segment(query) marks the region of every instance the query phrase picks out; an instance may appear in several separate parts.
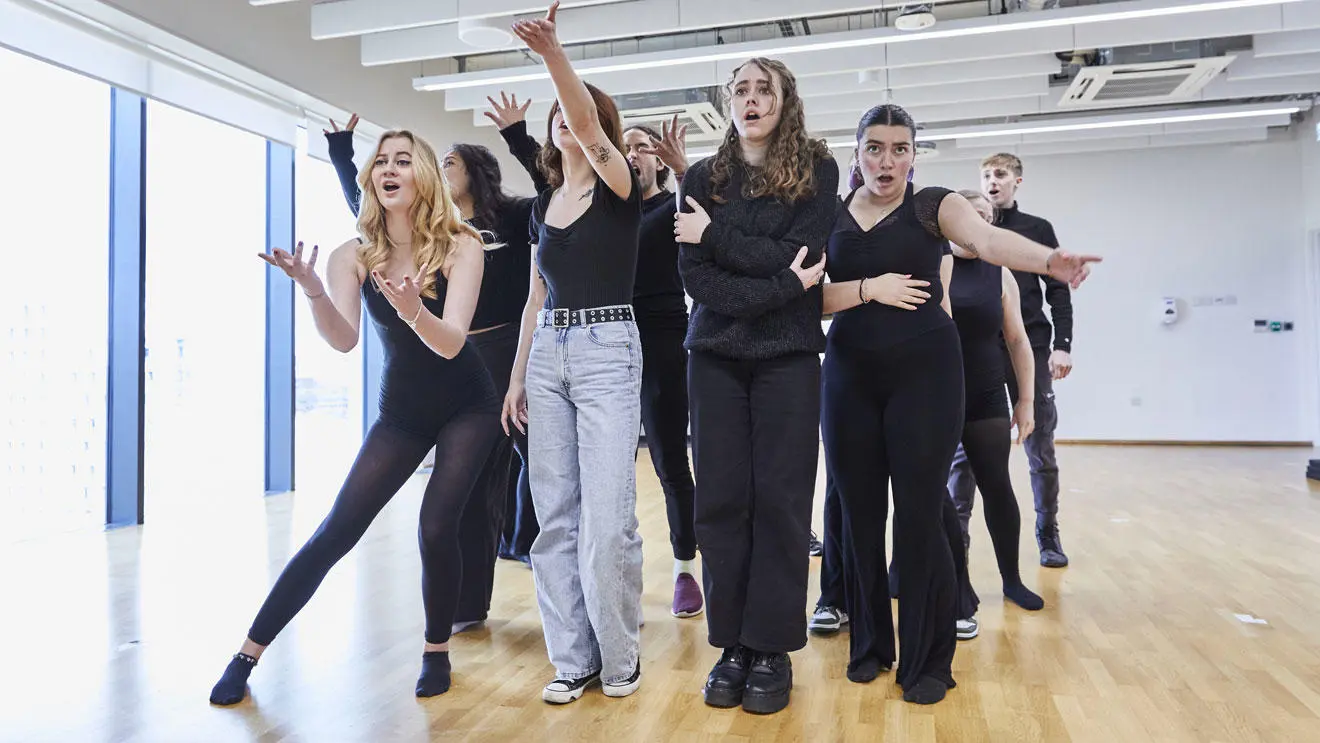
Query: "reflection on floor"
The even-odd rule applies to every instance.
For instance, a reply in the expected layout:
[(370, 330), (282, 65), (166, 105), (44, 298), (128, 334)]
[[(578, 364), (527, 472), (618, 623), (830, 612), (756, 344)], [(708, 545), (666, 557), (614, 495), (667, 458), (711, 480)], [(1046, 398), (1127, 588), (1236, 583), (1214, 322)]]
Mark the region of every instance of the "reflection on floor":
[[(549, 676), (528, 569), (502, 561), (489, 626), (454, 640), (455, 688), (447, 695), (421, 703), (411, 695), (420, 659), (422, 624), (415, 528), (420, 478), (383, 512), (358, 549), (340, 564), (253, 674), (253, 699), (236, 709), (211, 709), (205, 698), (277, 572), (323, 515), (338, 482), (324, 480), (293, 496), (239, 498), (203, 521), (156, 519), (146, 528), (0, 545), (0, 632), (9, 639), (4, 666), (9, 672), (0, 715), (0, 739), (21, 741), (373, 741), (569, 739), (617, 741), (709, 740), (1008, 741), (1315, 741), (1320, 727), (1320, 650), (1312, 631), (1320, 609), (1320, 495), (1302, 477), (1309, 450), (1072, 447), (1059, 450), (1064, 479), (1063, 536), (1073, 566), (1060, 572), (1037, 568), (1030, 538), (1023, 538), (1024, 576), (1049, 602), (1045, 611), (1032, 616), (1001, 603), (984, 522), (974, 521), (972, 572), (983, 599), (980, 638), (960, 645), (954, 668), (960, 686), (935, 709), (904, 705), (890, 674), (865, 687), (843, 680), (847, 635), (813, 640), (794, 659), (797, 684), (789, 710), (767, 719), (704, 707), (700, 686), (717, 653), (705, 644), (704, 621), (669, 618), (671, 565), (661, 493), (644, 455), (638, 468), (646, 569), (643, 686), (632, 698), (611, 701), (595, 691), (568, 708), (549, 708), (538, 696)], [(1017, 449), (1013, 468), (1030, 524), (1026, 468)]]

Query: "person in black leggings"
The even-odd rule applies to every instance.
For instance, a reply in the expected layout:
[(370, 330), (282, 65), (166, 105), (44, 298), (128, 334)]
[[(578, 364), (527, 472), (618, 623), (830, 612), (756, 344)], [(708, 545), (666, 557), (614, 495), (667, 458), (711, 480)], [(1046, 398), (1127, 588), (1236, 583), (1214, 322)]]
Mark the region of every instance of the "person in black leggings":
[[(1020, 445), (1033, 429), (1034, 359), (1021, 314), (1017, 282), (1010, 270), (981, 260), (955, 244), (951, 245), (954, 258), (949, 297), (961, 344), (965, 385), (965, 412), (961, 443), (983, 494), (986, 521), (994, 547), (1006, 597), (1028, 611), (1043, 609), (1043, 599), (1023, 585), (1019, 570), (1020, 512), (1008, 470), (1014, 423), (1018, 427), (1017, 441)], [(970, 594), (959, 603), (963, 610), (957, 621), (958, 638), (967, 640), (977, 635), (978, 624), (974, 616), (977, 601), (969, 582), (962, 589)], [(1018, 403), (1009, 412), (1001, 335), (1012, 360), (1018, 382)], [(988, 223), (994, 224), (994, 209), (980, 193), (968, 190), (959, 192)], [(959, 523), (966, 544), (966, 523)]]
[(432, 446), (437, 458), (423, 495), (418, 535), (422, 558), (422, 590), (426, 621), (424, 658), (415, 693), (423, 698), (444, 693), (450, 686), (448, 642), (457, 605), (462, 557), (458, 546), (459, 518), (499, 437), (499, 399), (489, 375), (467, 335), (481, 285), (485, 252), (479, 233), (463, 221), (440, 173), (435, 153), (425, 141), (403, 130), (384, 133), (370, 165), (362, 174), (363, 202), (358, 224), (361, 237), (344, 243), (329, 256), (326, 283), (316, 274), (317, 247), (304, 263), (301, 243), (292, 255), (280, 249), (261, 257), (293, 279), (308, 297), (318, 332), (335, 349), (346, 353), (357, 345), (363, 304), (380, 338), (384, 357), (378, 421), (371, 427), (328, 515), (279, 576), (253, 621), (247, 638), (210, 694), (213, 704), (231, 705), (245, 698), (247, 678), (265, 649), (310, 599), (331, 568), (358, 542), (374, 518), (414, 473)]
[(687, 339), (696, 488), (696, 531), (703, 562), (709, 643), (722, 650), (703, 691), (706, 704), (758, 713), (776, 713), (788, 704), (793, 684), (789, 653), (805, 646), (810, 522), (819, 452), (821, 319), (822, 252), (838, 205), (838, 168), (824, 143), (807, 137), (803, 107), (792, 73), (780, 61), (755, 58), (736, 68), (728, 87), (732, 123), (716, 155), (692, 165), (682, 183), (680, 209), (675, 218), (682, 279), (694, 303)]
[(678, 269), (678, 246), (674, 237), (675, 195), (664, 187), (671, 178), (680, 182), (688, 168), (682, 138), (687, 127), (680, 127), (676, 116), (662, 133), (644, 125), (634, 125), (623, 133), (627, 157), (643, 191), (642, 216), (633, 303), (643, 351), (641, 414), (650, 457), (665, 496), (671, 547), (675, 562), (671, 615), (681, 618), (695, 617), (703, 612), (703, 598), (694, 567), (697, 546), (694, 511), (695, 487), (688, 457), (689, 398), (687, 385), (688, 351), (683, 347), (689, 319), (682, 281)]
[[(470, 336), (501, 397), (506, 393), (516, 351), (530, 257), (527, 229), (534, 198), (518, 198), (504, 194), (499, 162), (485, 146), (457, 143), (441, 157), (441, 167), (454, 199), (465, 220), (481, 232), (486, 240), (503, 244), (503, 249), (488, 252)], [(472, 498), (464, 510), (459, 532), (464, 560), (459, 606), (453, 631), (458, 634), (486, 620), (493, 592), (496, 553), (525, 562), (538, 529), (527, 480), (525, 437), (520, 433), (498, 442), (476, 490), (485, 496)], [(501, 133), (513, 154), (528, 171), (538, 191), (548, 186), (534, 163), (539, 148), (527, 132), (522, 116), (527, 107), (503, 96), (499, 105), (491, 98), (492, 110), (487, 115), (501, 125)], [(335, 131), (326, 133), (330, 156), (349, 207), (357, 214), (360, 196), (353, 148), (354, 115), (342, 130), (331, 122)]]
[(901, 107), (883, 104), (864, 113), (857, 130), (858, 149), (848, 195), (828, 244), (829, 284), (825, 287), (824, 312), (833, 314), (823, 369), (822, 428), (827, 465), (843, 503), (843, 538), (851, 556), (846, 574), (846, 602), (851, 620), (849, 680), (868, 683), (894, 663), (893, 625), (885, 563), (886, 491), (891, 482), (895, 507), (894, 554), (903, 571), (898, 630), (900, 642), (897, 678), (907, 701), (922, 704), (938, 703), (955, 684), (952, 674), (962, 538), (945, 482), (962, 428), (964, 409), (961, 352), (945, 291), (953, 267), (948, 239), (993, 263), (1051, 273), (1080, 284), (1093, 258), (1061, 254), (985, 223), (965, 199), (942, 187), (917, 188), (905, 180), (914, 160), (915, 123)]

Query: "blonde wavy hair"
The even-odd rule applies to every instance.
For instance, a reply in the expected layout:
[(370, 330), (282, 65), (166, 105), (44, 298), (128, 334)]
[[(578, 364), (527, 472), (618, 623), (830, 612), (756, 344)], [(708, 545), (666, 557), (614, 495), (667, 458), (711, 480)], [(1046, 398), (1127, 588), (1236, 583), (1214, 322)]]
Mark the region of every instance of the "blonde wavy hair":
[(375, 163), (385, 142), (394, 138), (407, 139), (411, 145), (413, 178), (416, 194), (410, 209), (412, 225), (412, 249), (416, 267), (427, 266), (427, 275), (421, 278), (421, 296), (437, 299), (437, 277), (453, 251), (459, 236), (467, 234), (482, 242), (482, 234), (464, 220), (441, 171), (435, 150), (427, 141), (407, 130), (392, 130), (382, 134), (367, 166), (362, 169), (358, 179), (362, 195), (358, 226), (363, 243), (358, 249), (358, 259), (369, 273), (385, 265), (394, 246), (388, 236), (386, 228), (386, 213), (377, 196), (372, 178)]

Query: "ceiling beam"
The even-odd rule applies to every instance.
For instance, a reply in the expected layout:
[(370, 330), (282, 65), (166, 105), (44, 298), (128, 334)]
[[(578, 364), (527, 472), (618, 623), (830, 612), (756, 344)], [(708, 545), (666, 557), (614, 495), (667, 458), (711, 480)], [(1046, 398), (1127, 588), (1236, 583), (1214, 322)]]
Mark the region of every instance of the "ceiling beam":
[(1320, 51), (1305, 54), (1287, 55), (1259, 58), (1249, 55), (1242, 56), (1232, 62), (1225, 71), (1227, 78), (1232, 81), (1303, 75), (1320, 75)]
[[(311, 7), (311, 31), (313, 39), (319, 40), (384, 32), (456, 22), (462, 18), (483, 18), (513, 15), (544, 13), (549, 4), (540, 0), (338, 0), (338, 2), (320, 2)], [(621, 2), (636, 2), (636, 0), (561, 0), (561, 10)]]
[[(933, 123), (1034, 114), (1039, 114), (1050, 110), (1051, 100), (1045, 97), (1017, 98), (996, 101), (982, 101), (973, 103), (904, 107), (920, 127)], [(807, 128), (813, 132), (851, 131), (855, 129), (861, 115), (870, 105), (858, 105), (853, 111), (819, 114), (807, 112)], [(896, 96), (892, 102), (902, 106), (904, 102)], [(924, 133), (917, 138), (926, 138)]]
[(1320, 50), (1320, 30), (1298, 30), (1271, 34), (1257, 35), (1253, 37), (1253, 58), (1261, 58), (1298, 54), (1306, 54)]
[[(721, 45), (578, 61), (577, 71), (587, 78), (608, 72), (641, 71), (689, 63), (715, 62), (724, 70), (753, 55), (788, 56), (786, 62), (795, 69), (813, 70), (813, 58), (827, 51), (854, 50), (850, 58), (863, 60), (884, 50), (885, 62), (869, 65), (896, 67), (1078, 48), (1076, 38), (1082, 27), (1102, 23), (1115, 32), (1173, 14), (1185, 20), (1197, 17), (1197, 32), (1169, 30), (1179, 38), (1198, 38), (1202, 35), (1224, 36), (1238, 33), (1242, 18), (1235, 9), (1223, 10), (1222, 3), (1168, 0), (1125, 1), (942, 23), (926, 31), (904, 32), (886, 28)], [(414, 78), (414, 87), (420, 90), (440, 90), (467, 87), (494, 88), (514, 82), (548, 79), (548, 73), (540, 65)], [(1243, 0), (1267, 5), (1275, 31), (1282, 26), (1279, 4), (1301, 0)], [(1102, 38), (1094, 38), (1094, 46), (1110, 45)], [(816, 74), (837, 71), (833, 69), (815, 69)]]
[[(586, 7), (566, 8), (559, 13), (557, 25), (562, 43), (566, 45), (609, 40), (674, 34), (723, 27), (752, 25), (808, 15), (836, 15), (873, 9), (881, 3), (859, 0), (814, 0), (807, 9), (800, 0), (644, 0)], [(365, 35), (362, 40), (362, 65), (370, 66), (520, 49), (524, 47), (515, 37), (502, 46), (474, 48), (459, 38), (457, 24), (452, 23)], [(543, 13), (545, 8), (538, 8), (536, 15)]]

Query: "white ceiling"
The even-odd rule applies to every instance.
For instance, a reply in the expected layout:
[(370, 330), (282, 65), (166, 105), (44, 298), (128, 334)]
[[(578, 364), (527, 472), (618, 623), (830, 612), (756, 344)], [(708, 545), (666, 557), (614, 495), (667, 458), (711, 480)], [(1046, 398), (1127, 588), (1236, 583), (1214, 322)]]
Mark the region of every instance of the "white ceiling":
[[(935, 4), (936, 25), (923, 31), (905, 32), (891, 26), (901, 4), (834, 0), (564, 0), (559, 15), (560, 35), (583, 77), (615, 96), (627, 117), (654, 121), (680, 110), (688, 118), (723, 114), (720, 90), (739, 61), (755, 54), (782, 58), (797, 75), (812, 131), (844, 147), (861, 111), (887, 98), (909, 109), (942, 153), (994, 145), (1032, 153), (1261, 140), (1270, 128), (1289, 125), (1289, 107), (1304, 112), (1320, 89), (1320, 0), (944, 0)], [(538, 131), (554, 94), (543, 67), (503, 31), (514, 18), (544, 13), (544, 3), (531, 0), (320, 0), (311, 7), (309, 35), (318, 40), (357, 38), (363, 67), (383, 67), (410, 81), (418, 96), (440, 97), (446, 110), (469, 113), (475, 126), (492, 126), (483, 114), (487, 96), (506, 91), (534, 101), (528, 117)], [(1076, 51), (1112, 50), (1107, 61), (1087, 60), (1111, 81), (1134, 77), (1120, 66), (1140, 62), (1197, 64), (1197, 58), (1220, 57), (1218, 65), (1202, 64), (1203, 80), (1189, 78), (1188, 91), (1149, 98), (1113, 97), (1114, 85), (1103, 87), (1095, 102), (1059, 105), (1078, 73), (1064, 64)], [(1105, 124), (1167, 111), (1203, 119), (1137, 127)], [(723, 121), (689, 132), (689, 149), (698, 151), (713, 145)], [(482, 48), (464, 42), (470, 31), (485, 36)], [(985, 131), (1015, 131), (1010, 137), (988, 138)], [(248, 0), (254, 6), (297, 0)], [(1033, 130), (1060, 120), (1065, 129)], [(971, 141), (957, 135), (980, 131)]]

